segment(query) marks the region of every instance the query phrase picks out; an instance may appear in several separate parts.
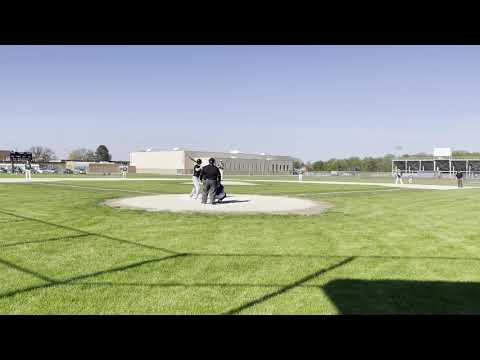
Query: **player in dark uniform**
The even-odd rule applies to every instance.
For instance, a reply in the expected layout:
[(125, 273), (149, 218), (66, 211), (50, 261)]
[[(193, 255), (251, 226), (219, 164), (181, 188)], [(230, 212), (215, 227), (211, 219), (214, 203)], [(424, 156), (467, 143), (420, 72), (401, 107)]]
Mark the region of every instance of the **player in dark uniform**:
[(458, 188), (463, 188), (463, 173), (461, 171), (457, 171), (456, 175), (457, 179)]
[(196, 162), (194, 159), (195, 164), (193, 170), (192, 178), (193, 186), (192, 193), (191, 191), (190, 197), (196, 196), (195, 197), (197, 200), (200, 193), (200, 177), (202, 160), (197, 158)]
[(128, 169), (127, 165), (123, 165), (122, 168), (122, 178), (126, 178), (127, 177)]
[(216, 165), (215, 167), (215, 161), (214, 157), (209, 159), (209, 164), (202, 168), (200, 176), (200, 180), (205, 180), (203, 193), (202, 196), (202, 203), (205, 204), (207, 203), (207, 198), (210, 197), (210, 204), (214, 205), (213, 204), (215, 199), (215, 195), (217, 187), (221, 180), (221, 175), (220, 171)]

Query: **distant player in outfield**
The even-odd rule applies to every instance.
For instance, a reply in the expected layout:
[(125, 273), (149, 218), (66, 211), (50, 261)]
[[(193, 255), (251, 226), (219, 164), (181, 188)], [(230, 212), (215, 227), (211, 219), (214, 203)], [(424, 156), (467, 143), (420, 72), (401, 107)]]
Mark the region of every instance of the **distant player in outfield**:
[(411, 184), (413, 184), (413, 174), (410, 174), (408, 179), (408, 183)]
[(403, 184), (402, 175), (401, 171), (398, 168), (395, 175), (396, 180), (395, 184)]
[(303, 181), (303, 170), (299, 170), (298, 175), (298, 181)]
[(32, 180), (31, 175), (31, 168), (32, 168), (30, 163), (28, 160), (25, 166), (25, 179), (26, 181), (30, 181)]
[(122, 168), (122, 178), (126, 178), (127, 176), (128, 168), (125, 164)]
[(457, 179), (458, 188), (463, 188), (463, 173), (461, 171), (457, 171), (456, 175)]

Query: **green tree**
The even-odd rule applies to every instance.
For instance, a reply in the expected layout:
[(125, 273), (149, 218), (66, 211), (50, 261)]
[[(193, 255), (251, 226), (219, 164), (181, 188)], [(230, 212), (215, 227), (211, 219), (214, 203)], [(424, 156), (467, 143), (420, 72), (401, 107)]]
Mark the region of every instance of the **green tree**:
[(90, 149), (80, 148), (81, 149), (76, 149), (71, 152), (68, 157), (69, 160), (86, 161), (96, 161), (96, 157), (94, 152)]
[(365, 159), (365, 166), (367, 170), (371, 172), (378, 171), (379, 167), (378, 160), (374, 158), (370, 157), (366, 158)]
[(101, 145), (97, 147), (95, 154), (97, 161), (111, 161), (111, 155), (109, 152), (108, 148), (104, 145)]
[(317, 161), (313, 162), (312, 167), (313, 167), (313, 171), (324, 171), (324, 166), (325, 166), (324, 162), (319, 160), (320, 161)]
[(471, 152), (463, 150), (455, 150), (453, 151), (452, 152), (452, 156), (455, 157), (462, 157), (464, 158), (469, 157), (476, 158), (480, 156), (480, 153), (478, 152)]
[(301, 160), (297, 159), (296, 158), (293, 162), (293, 165), (294, 169), (301, 169), (303, 166), (303, 162)]
[(325, 165), (325, 170), (328, 171), (332, 171), (336, 170), (336, 161), (338, 161), (334, 158), (328, 160)]
[(345, 160), (346, 171), (347, 170), (351, 171), (360, 170), (361, 166), (361, 159), (357, 157), (351, 157)]

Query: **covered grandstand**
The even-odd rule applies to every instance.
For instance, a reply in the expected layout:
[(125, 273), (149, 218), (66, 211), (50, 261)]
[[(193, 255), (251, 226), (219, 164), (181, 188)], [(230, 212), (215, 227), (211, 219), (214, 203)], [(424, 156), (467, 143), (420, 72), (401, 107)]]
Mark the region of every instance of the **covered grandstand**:
[(422, 174), (453, 174), (458, 171), (466, 173), (468, 175), (480, 175), (480, 158), (458, 157), (453, 157), (450, 148), (435, 149), (431, 157), (409, 157), (397, 158), (392, 160), (392, 171), (398, 170), (404, 172)]

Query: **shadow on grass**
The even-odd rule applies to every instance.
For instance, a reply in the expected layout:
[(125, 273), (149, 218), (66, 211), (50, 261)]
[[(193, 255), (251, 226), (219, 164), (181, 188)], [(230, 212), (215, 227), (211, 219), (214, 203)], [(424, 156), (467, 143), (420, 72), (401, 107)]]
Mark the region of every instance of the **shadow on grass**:
[(25, 216), (20, 215), (7, 211), (3, 209), (0, 209), (0, 214), (8, 215), (19, 219), (33, 221), (42, 224), (51, 226), (66, 230), (74, 231), (84, 235), (91, 235), (123, 243), (125, 243), (140, 247), (146, 248), (154, 250), (159, 250), (167, 253), (174, 254), (180, 254), (180, 253), (167, 249), (159, 247), (152, 246), (128, 240), (93, 232), (83, 230), (42, 220)]
[[(10, 268), (18, 271), (23, 273), (31, 275), (41, 280), (45, 281), (49, 283), (54, 283), (55, 281), (54, 279), (44, 275), (34, 270), (29, 269), (11, 262), (7, 260), (3, 259), (0, 258), (0, 264), (1, 264)], [(1, 299), (1, 294), (0, 297)]]
[(11, 223), (14, 223), (28, 221), (26, 220), (18, 219), (16, 220), (0, 220), (0, 224), (7, 224), (7, 225)]
[(6, 298), (19, 294), (29, 292), (33, 290), (47, 288), (54, 286), (67, 285), (76, 281), (96, 277), (101, 275), (124, 271), (142, 266), (146, 264), (156, 263), (181, 257), (188, 256), (188, 254), (175, 254), (160, 258), (151, 259), (112, 268), (91, 273), (80, 275), (63, 280), (59, 280), (48, 277), (37, 272), (15, 264), (4, 259), (0, 259), (0, 263), (11, 268), (34, 276), (48, 283), (18, 289), (0, 294), (0, 300)]
[(67, 240), (72, 239), (76, 239), (78, 238), (92, 236), (88, 234), (79, 234), (77, 235), (64, 236), (60, 237), (52, 238), (40, 240), (24, 241), (9, 243), (1, 244), (0, 242), (0, 248), (3, 248), (15, 246), (30, 244), (37, 244), (50, 242)]
[(372, 315), (403, 314), (480, 314), (480, 283), (470, 283), (435, 281), (380, 280), (371, 281), (361, 280), (342, 279), (331, 281), (322, 287), (325, 292), (338, 309), (341, 314), (367, 314)]
[(329, 267), (321, 269), (302, 278), (275, 291), (253, 300), (245, 303), (238, 307), (232, 309), (224, 313), (224, 315), (231, 315), (238, 314), (243, 311), (247, 309), (262, 303), (273, 298), (283, 294), (289, 291), (294, 288), (298, 287), (326, 273), (344, 265), (354, 260), (354, 257), (350, 257)]

